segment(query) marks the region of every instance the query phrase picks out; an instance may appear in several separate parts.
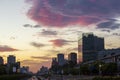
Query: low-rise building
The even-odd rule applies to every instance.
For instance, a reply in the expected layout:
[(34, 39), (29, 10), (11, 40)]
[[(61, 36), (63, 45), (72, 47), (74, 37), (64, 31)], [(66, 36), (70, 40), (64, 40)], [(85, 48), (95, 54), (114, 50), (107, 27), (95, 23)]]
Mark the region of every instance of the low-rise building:
[(49, 73), (49, 69), (46, 67), (42, 66), (40, 69), (40, 71), (38, 71), (38, 75), (44, 75)]
[(116, 49), (111, 49), (100, 51), (98, 54), (98, 60), (99, 60), (103, 62), (108, 63), (112, 62), (117, 63), (118, 69), (120, 72), (120, 48)]
[(119, 63), (120, 61), (120, 48), (116, 49), (112, 49), (104, 50), (98, 52), (98, 60), (100, 60), (106, 63), (115, 62)]
[(24, 66), (20, 68), (19, 72), (22, 73), (26, 74), (29, 73), (29, 67), (28, 66)]

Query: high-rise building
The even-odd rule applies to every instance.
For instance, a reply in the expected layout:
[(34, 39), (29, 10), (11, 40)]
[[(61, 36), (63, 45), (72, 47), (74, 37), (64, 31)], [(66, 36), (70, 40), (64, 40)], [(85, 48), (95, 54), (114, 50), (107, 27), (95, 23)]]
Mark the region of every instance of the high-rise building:
[(3, 56), (2, 58), (0, 55), (0, 65), (3, 64), (4, 64)]
[(103, 50), (104, 50), (104, 38), (96, 37), (98, 36), (93, 35), (93, 33), (83, 33), (82, 36), (82, 51), (83, 55), (82, 53), (83, 57), (83, 62), (89, 61), (92, 60), (96, 60), (97, 58), (97, 52)]
[(63, 66), (65, 63), (64, 54), (60, 53), (58, 54), (57, 55), (57, 59), (58, 65)]
[(9, 55), (7, 58), (7, 62), (8, 64), (12, 64), (16, 63), (16, 57), (13, 55)]
[(73, 52), (71, 52), (68, 56), (68, 61), (71, 61), (75, 64), (77, 64), (77, 53)]

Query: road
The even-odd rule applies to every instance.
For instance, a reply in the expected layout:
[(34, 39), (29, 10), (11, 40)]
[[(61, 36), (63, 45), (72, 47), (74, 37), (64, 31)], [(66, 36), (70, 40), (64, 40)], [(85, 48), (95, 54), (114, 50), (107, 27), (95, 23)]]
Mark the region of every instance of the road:
[[(55, 76), (51, 76), (50, 80), (93, 80), (91, 79), (95, 76), (62, 76), (58, 75), (60, 76), (53, 75)], [(32, 78), (26, 79), (21, 79), (24, 80), (48, 80), (50, 79), (46, 79), (40, 76), (36, 76), (38, 77), (34, 76), (30, 77)]]
[(28, 79), (29, 78), (21, 79), (22, 80), (39, 80), (36, 76), (32, 76), (32, 77)]
[[(75, 76), (71, 75), (54, 75), (50, 77), (50, 80), (92, 80), (94, 76), (84, 76), (80, 75), (82, 76), (76, 75), (77, 76), (73, 75)], [(48, 80), (48, 79), (47, 78), (47, 80)]]
[(35, 76), (30, 77), (32, 78), (26, 79), (21, 79), (24, 80), (49, 80), (42, 77), (38, 76), (37, 77)]
[(29, 79), (27, 80), (37, 80), (39, 79), (35, 76), (33, 76)]

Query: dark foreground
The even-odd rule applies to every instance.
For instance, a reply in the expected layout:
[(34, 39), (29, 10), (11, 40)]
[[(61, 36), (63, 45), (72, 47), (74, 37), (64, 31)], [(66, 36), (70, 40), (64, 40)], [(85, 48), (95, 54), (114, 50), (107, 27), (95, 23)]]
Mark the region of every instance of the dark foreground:
[(26, 80), (31, 77), (30, 75), (20, 74), (15, 74), (13, 75), (0, 75), (0, 80)]
[(79, 75), (75, 76), (69, 75), (68, 76), (62, 75), (64, 76), (58, 75), (54, 75), (49, 78), (45, 78), (41, 76), (35, 76), (21, 75), (3, 75), (5, 76), (0, 76), (0, 80), (120, 80), (120, 76), (113, 76), (115, 77), (107, 76), (108, 77), (104, 76), (105, 77), (101, 76), (97, 77), (99, 76), (84, 76), (80, 75), (79, 77)]

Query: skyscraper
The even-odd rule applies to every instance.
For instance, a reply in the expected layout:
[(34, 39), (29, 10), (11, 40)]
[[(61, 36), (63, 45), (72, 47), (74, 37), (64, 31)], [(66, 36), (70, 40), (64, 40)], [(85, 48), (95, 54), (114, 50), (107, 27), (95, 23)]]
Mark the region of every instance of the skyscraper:
[(77, 53), (73, 52), (71, 52), (68, 56), (68, 60), (71, 61), (75, 64), (77, 64)]
[(56, 55), (58, 56), (57, 57), (58, 65), (63, 66), (65, 63), (64, 54), (60, 53)]
[(0, 55), (0, 65), (5, 63), (4, 62), (4, 61), (2, 57)]
[(104, 48), (104, 38), (101, 38), (93, 35), (93, 33), (83, 33), (82, 36), (82, 48), (83, 58), (83, 62), (85, 62), (91, 60), (96, 60), (97, 58), (97, 52), (103, 50)]
[(16, 63), (16, 57), (13, 55), (9, 55), (7, 58), (7, 62), (8, 64), (12, 64)]

